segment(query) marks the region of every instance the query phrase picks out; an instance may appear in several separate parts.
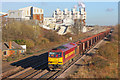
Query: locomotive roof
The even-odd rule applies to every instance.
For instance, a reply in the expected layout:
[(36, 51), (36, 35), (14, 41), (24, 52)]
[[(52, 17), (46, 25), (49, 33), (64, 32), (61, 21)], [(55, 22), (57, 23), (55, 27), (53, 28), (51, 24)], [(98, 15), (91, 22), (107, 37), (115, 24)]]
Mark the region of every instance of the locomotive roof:
[(68, 43), (66, 44), (65, 44), (56, 48), (52, 49), (53, 50), (62, 50), (63, 52), (68, 50), (78, 45), (74, 43)]

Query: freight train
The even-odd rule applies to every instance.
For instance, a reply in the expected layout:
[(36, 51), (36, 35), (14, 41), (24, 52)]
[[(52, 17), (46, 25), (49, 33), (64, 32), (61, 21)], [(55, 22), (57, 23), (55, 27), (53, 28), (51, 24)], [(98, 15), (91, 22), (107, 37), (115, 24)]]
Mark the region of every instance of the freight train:
[(109, 29), (105, 31), (92, 36), (81, 40), (77, 41), (73, 43), (68, 43), (53, 49), (48, 52), (48, 68), (51, 70), (58, 70), (62, 69), (64, 65), (66, 65), (72, 61), (73, 61), (76, 56), (83, 55), (85, 52), (86, 51), (96, 44), (98, 42), (105, 37), (110, 33), (110, 29)]

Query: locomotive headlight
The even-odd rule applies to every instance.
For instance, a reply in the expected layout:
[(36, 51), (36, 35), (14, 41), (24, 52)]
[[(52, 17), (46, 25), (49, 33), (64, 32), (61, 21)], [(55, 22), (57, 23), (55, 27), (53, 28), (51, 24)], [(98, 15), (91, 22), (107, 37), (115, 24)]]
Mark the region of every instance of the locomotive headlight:
[(49, 61), (48, 61), (48, 63), (53, 63)]

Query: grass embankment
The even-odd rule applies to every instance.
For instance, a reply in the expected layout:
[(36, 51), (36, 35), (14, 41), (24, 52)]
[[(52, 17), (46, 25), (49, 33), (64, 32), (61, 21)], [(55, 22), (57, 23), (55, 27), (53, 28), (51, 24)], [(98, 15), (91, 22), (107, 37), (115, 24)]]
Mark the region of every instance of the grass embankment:
[(110, 41), (106, 41), (104, 45), (101, 45), (93, 56), (90, 56), (90, 59), (85, 62), (88, 62), (84, 64), (90, 64), (86, 66), (81, 66), (77, 69), (79, 70), (74, 73), (69, 75), (68, 78), (118, 78), (118, 27), (114, 27), (115, 30), (114, 31), (112, 34), (111, 39)]
[(5, 23), (3, 19), (2, 37), (2, 41), (4, 42), (5, 41), (14, 41), (19, 44), (22, 45), (26, 45), (27, 47), (27, 52), (25, 54), (21, 55), (13, 55), (8, 57), (7, 59), (8, 63), (9, 61), (13, 61), (29, 55), (34, 54), (38, 52), (38, 53), (42, 51), (44, 51), (48, 49), (48, 50), (53, 48), (53, 47), (61, 45), (61, 44), (70, 42), (71, 40), (68, 38), (72, 37), (73, 40), (72, 41), (75, 41), (79, 39), (80, 38), (87, 37), (85, 36), (91, 35), (87, 33), (85, 34), (82, 33), (78, 35), (73, 35), (69, 33), (65, 35), (58, 35), (55, 31), (43, 29), (44, 28), (40, 27), (33, 22), (35, 21), (11, 21), (9, 20), (5, 26)]

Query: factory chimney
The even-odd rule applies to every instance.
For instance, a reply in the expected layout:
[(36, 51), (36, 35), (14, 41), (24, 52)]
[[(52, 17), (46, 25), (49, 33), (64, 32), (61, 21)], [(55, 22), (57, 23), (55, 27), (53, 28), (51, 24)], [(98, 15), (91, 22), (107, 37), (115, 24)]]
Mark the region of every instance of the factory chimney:
[(81, 8), (79, 8), (79, 11), (81, 11)]
[(85, 11), (85, 6), (84, 8), (84, 13)]
[(12, 43), (13, 42), (9, 41), (9, 49), (12, 49)]

